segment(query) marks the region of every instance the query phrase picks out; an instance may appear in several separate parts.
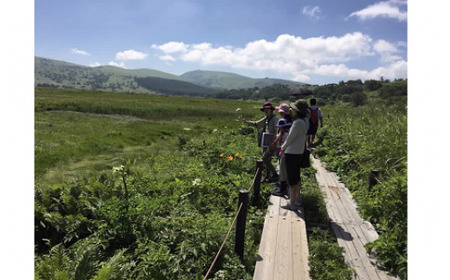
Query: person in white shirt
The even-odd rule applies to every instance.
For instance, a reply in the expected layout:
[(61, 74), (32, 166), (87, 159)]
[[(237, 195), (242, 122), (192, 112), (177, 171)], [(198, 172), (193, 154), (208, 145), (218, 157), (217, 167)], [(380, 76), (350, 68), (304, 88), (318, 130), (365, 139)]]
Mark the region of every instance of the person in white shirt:
[(291, 187), (290, 190), (290, 204), (288, 208), (295, 211), (301, 204), (301, 187), (300, 164), (305, 148), (307, 138), (306, 137), (309, 125), (307, 117), (308, 113), (308, 105), (306, 101), (301, 98), (294, 103), (289, 104), (291, 108), (292, 124), (289, 133), (281, 148), (285, 156), (287, 174), (288, 178), (288, 182)]

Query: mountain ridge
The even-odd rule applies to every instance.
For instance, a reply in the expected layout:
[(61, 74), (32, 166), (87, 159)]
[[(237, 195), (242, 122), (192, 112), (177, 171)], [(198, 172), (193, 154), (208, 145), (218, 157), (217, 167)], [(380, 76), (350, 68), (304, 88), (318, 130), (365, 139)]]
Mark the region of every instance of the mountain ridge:
[(141, 68), (143, 69), (126, 69), (114, 66), (101, 66), (93, 67), (80, 65), (68, 62), (35, 56), (35, 86), (48, 87), (55, 87), (94, 90), (101, 90), (117, 92), (128, 92), (152, 94), (163, 94), (197, 96), (204, 96), (211, 93), (223, 90), (260, 87), (261, 88), (275, 84), (281, 84), (290, 86), (306, 84), (287, 80), (268, 78), (256, 79), (230, 72), (212, 71), (199, 70), (189, 71), (179, 76), (153, 69)]

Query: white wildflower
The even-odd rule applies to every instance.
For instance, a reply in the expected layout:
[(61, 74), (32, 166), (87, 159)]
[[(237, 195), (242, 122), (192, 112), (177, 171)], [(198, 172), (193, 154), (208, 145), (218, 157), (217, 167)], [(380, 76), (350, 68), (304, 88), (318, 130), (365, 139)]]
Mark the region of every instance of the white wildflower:
[(200, 178), (196, 178), (196, 179), (192, 181), (192, 186), (199, 186), (201, 183), (201, 179)]

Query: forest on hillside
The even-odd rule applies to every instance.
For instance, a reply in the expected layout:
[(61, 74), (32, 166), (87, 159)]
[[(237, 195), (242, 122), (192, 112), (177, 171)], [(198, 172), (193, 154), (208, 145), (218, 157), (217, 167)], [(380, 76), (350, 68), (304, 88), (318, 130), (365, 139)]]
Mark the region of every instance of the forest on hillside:
[[(400, 79), (393, 81), (381, 79), (379, 80), (367, 80), (363, 82), (360, 79), (356, 80), (350, 80), (346, 82), (342, 81), (337, 84), (328, 84), (320, 86), (316, 85), (306, 87), (312, 90), (313, 94), (318, 100), (320, 106), (329, 105), (333, 105), (341, 103), (349, 103), (355, 106), (361, 106), (367, 103), (372, 96), (386, 100), (386, 99), (407, 96), (407, 80)], [(255, 87), (246, 89), (237, 89), (221, 91), (208, 95), (210, 97), (222, 99), (228, 99), (259, 100), (264, 99), (275, 103), (281, 100), (289, 99), (294, 100), (299, 97), (289, 96), (289, 91), (290, 87), (286, 85), (276, 84), (262, 88)]]

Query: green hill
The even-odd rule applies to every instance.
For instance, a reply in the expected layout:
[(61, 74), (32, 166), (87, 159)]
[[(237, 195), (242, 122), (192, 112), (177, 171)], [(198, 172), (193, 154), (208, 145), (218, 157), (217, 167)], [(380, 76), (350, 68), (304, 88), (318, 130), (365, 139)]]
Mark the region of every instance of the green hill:
[(260, 79), (255, 79), (232, 73), (213, 71), (192, 71), (179, 76), (152, 69), (128, 69), (112, 66), (89, 67), (61, 61), (39, 57), (35, 57), (35, 86), (40, 87), (69, 88), (75, 89), (94, 90), (151, 94), (160, 94), (194, 96), (204, 96), (218, 90), (244, 89), (257, 87), (262, 88), (276, 84), (289, 85), (305, 85), (301, 83), (285, 80), (268, 78)]
[(269, 78), (257, 79), (251, 78), (233, 73), (226, 72), (210, 71), (197, 70), (195, 71), (191, 71), (183, 74), (180, 76), (191, 82), (198, 85), (218, 89), (242, 89), (258, 87), (261, 88), (272, 85), (276, 84), (289, 85), (306, 85), (302, 83), (286, 80)]
[[(199, 89), (199, 93), (188, 90), (191, 95), (202, 95), (208, 90), (195, 85), (191, 84), (179, 76), (151, 69), (140, 69), (132, 70), (111, 66), (89, 67), (56, 60), (48, 59), (39, 57), (35, 57), (35, 86), (96, 90), (100, 90), (118, 92), (151, 93), (166, 93), (164, 89), (160, 90), (160, 84), (168, 84), (168, 80), (175, 82), (173, 83), (183, 82), (186, 87)], [(153, 77), (154, 87), (146, 82), (144, 86), (139, 82), (148, 77)], [(182, 92), (176, 92), (177, 95), (184, 95), (182, 91), (183, 87), (179, 87)]]

